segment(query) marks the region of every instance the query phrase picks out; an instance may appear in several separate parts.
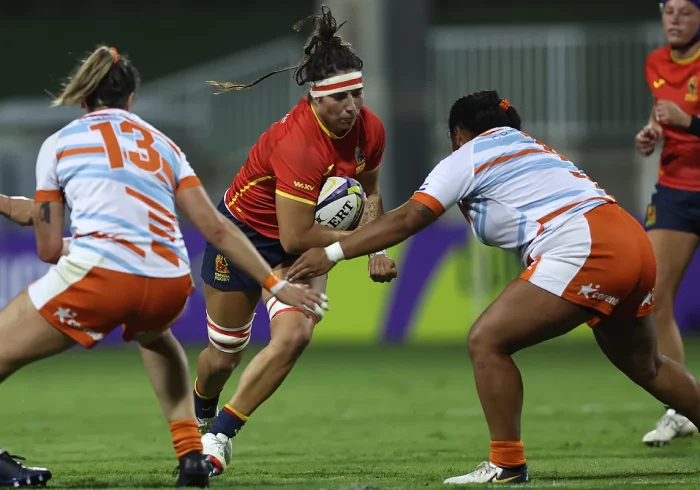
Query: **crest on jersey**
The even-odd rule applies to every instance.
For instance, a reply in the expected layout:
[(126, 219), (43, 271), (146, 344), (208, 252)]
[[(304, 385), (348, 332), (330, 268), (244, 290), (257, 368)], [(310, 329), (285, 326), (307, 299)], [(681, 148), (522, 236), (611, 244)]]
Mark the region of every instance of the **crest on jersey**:
[(651, 204), (647, 207), (645, 226), (646, 227), (650, 227), (655, 225), (656, 223), (656, 209), (655, 205)]
[(685, 100), (688, 102), (694, 102), (698, 101), (697, 84), (697, 76), (692, 76), (688, 83), (688, 91), (685, 96)]
[(361, 173), (364, 169), (366, 164), (365, 158), (362, 153), (360, 146), (356, 147), (355, 156), (357, 168), (356, 166), (356, 174), (357, 174)]
[(226, 258), (222, 255), (218, 254), (215, 259), (215, 266), (214, 277), (215, 281), (224, 282), (230, 282), (230, 273), (227, 262)]

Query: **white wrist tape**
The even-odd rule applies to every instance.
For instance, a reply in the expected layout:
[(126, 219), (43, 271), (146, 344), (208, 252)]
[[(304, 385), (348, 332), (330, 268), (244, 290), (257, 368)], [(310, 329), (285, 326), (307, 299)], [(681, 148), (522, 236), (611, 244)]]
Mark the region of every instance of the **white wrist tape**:
[(288, 284), (286, 280), (281, 280), (269, 289), (269, 291), (273, 296), (275, 295)]
[(335, 263), (345, 259), (344, 253), (341, 246), (339, 242), (336, 242), (324, 248), (327, 259)]
[(387, 250), (382, 250), (374, 253), (370, 253), (369, 256), (371, 258), (375, 256), (376, 255), (387, 255)]

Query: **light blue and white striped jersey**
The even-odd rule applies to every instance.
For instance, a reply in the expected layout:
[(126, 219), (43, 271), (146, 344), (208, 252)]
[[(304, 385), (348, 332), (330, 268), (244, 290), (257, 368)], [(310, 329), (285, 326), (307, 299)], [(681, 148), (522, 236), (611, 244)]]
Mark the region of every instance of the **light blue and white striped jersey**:
[(69, 255), (77, 258), (81, 253), (101, 255), (104, 259), (99, 266), (112, 270), (148, 277), (166, 278), (183, 276), (190, 273), (189, 259), (175, 211), (175, 195), (177, 191), (200, 183), (184, 154), (170, 139), (149, 124), (133, 114), (119, 109), (107, 109), (93, 112), (75, 120), (46, 140), (42, 146), (37, 160), (36, 173), (37, 183), (36, 202), (63, 201), (70, 207), (73, 239)]
[(598, 206), (615, 200), (566, 158), (525, 133), (509, 127), (500, 127), (481, 134), (440, 162), (412, 198), (427, 205), (439, 215), (457, 203), (473, 229), (475, 235), (483, 244), (517, 252), (525, 263), (530, 249), (538, 240), (559, 227), (572, 217), (585, 213)]

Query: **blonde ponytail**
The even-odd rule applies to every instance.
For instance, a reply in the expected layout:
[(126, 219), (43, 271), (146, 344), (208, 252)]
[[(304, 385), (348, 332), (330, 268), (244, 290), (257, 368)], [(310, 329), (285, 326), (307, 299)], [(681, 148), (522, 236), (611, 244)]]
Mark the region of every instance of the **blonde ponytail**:
[(113, 65), (119, 61), (119, 55), (116, 49), (105, 46), (100, 46), (86, 59), (82, 61), (80, 65), (75, 72), (64, 85), (62, 93), (52, 101), (52, 107), (77, 105), (95, 91), (102, 80), (106, 77)]

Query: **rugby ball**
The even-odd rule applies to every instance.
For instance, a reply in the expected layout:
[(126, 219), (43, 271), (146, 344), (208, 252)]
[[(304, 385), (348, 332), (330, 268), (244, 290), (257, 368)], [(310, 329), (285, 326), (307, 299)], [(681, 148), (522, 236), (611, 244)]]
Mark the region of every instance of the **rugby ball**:
[(315, 221), (319, 224), (339, 230), (352, 230), (357, 227), (363, 214), (365, 199), (364, 192), (359, 182), (349, 177), (341, 176), (332, 176), (325, 181), (318, 198), (315, 216)]

